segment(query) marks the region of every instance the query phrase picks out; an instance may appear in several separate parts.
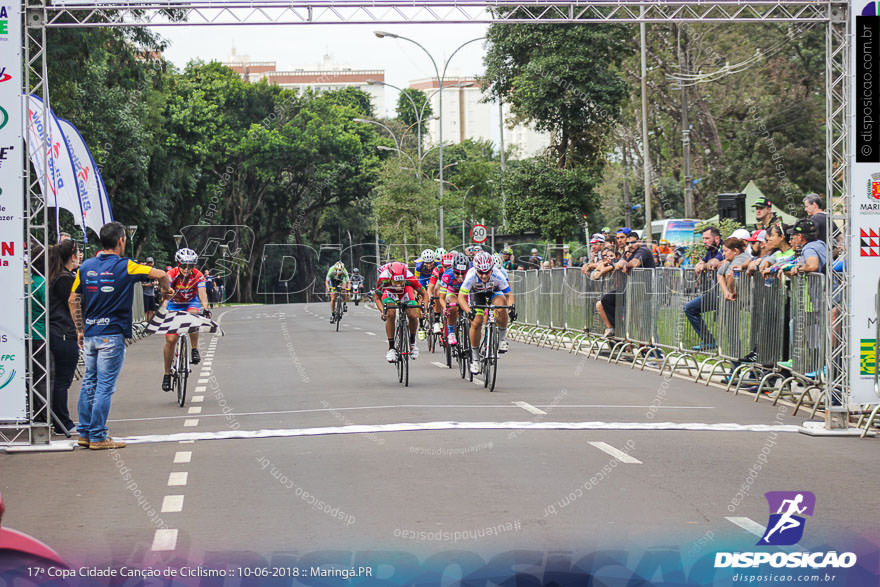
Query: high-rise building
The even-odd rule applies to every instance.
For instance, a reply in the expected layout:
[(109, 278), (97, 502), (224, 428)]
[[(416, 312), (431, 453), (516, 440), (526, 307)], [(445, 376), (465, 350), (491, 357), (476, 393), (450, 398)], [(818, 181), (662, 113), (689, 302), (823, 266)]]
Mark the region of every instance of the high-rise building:
[(319, 93), (353, 87), (363, 90), (371, 96), (374, 112), (378, 116), (383, 116), (385, 111), (385, 97), (384, 86), (380, 84), (368, 84), (373, 80), (383, 82), (385, 78), (384, 69), (357, 69), (333, 63), (330, 55), (325, 55), (320, 64), (313, 66), (296, 67), (283, 71), (277, 71), (276, 62), (252, 62), (247, 55), (237, 55), (233, 48), (231, 55), (223, 64), (240, 74), (245, 81), (257, 82), (263, 79), (287, 89), (295, 89), (299, 91), (309, 88)]
[[(459, 143), (469, 138), (473, 140), (493, 140), (497, 145), (500, 134), (500, 120), (510, 118), (510, 108), (505, 103), (503, 113), (499, 113), (498, 102), (482, 102), (485, 96), (478, 80), (473, 77), (451, 76), (444, 79), (442, 94), (443, 106), (442, 118), (444, 143)], [(526, 125), (517, 125), (511, 128), (503, 125), (504, 146), (508, 150), (513, 147), (517, 157), (530, 157), (546, 149), (550, 142), (550, 134), (543, 132), (539, 132)], [(410, 81), (410, 88), (422, 90), (428, 97), (435, 117), (428, 121), (425, 126), (430, 144), (439, 143), (440, 120), (435, 118), (440, 112), (440, 99), (439, 82), (435, 77)]]

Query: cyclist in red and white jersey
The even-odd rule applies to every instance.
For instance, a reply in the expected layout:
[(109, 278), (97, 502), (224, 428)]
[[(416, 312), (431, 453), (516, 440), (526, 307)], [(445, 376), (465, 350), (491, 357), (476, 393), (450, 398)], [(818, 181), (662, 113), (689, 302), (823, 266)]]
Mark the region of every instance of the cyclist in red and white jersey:
[(445, 252), (440, 258), (440, 261), (434, 269), (426, 286), (427, 292), (427, 297), (429, 304), (432, 297), (437, 296), (438, 298), (433, 303), (436, 320), (432, 328), (434, 333), (441, 333), (442, 327), (439, 321), (443, 310), (440, 297), (438, 293), (442, 276), (452, 265), (455, 252)]
[(397, 353), (394, 349), (394, 331), (396, 312), (395, 306), (385, 308), (385, 304), (394, 305), (399, 301), (404, 301), (407, 306), (407, 313), (410, 332), (411, 358), (416, 359), (419, 355), (419, 350), (415, 340), (420, 312), (420, 305), (416, 297), (426, 300), (426, 291), (412, 272), (408, 269), (404, 263), (394, 262), (383, 267), (379, 277), (375, 293), (375, 302), (377, 307), (382, 309), (381, 318), (385, 323), (385, 329), (389, 347), (386, 357), (387, 362), (395, 362)]
[[(210, 312), (207, 308), (208, 304), (205, 276), (195, 266), (199, 256), (192, 249), (184, 248), (177, 251), (174, 258), (179, 265), (168, 272), (172, 294), (167, 307), (171, 311), (182, 311), (198, 314), (200, 310), (204, 316), (210, 316)], [(162, 387), (163, 391), (171, 391), (171, 381), (170, 370), (178, 335), (174, 334), (166, 334), (165, 344), (163, 349), (164, 363), (164, 371)], [(198, 349), (198, 332), (189, 333), (192, 349), (191, 364), (197, 364), (201, 361)]]

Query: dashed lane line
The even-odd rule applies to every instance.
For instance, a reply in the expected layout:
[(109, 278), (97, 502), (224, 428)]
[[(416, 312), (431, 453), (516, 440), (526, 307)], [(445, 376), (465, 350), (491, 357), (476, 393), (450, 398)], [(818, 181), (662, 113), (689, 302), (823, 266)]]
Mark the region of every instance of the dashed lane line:
[(191, 462), (192, 455), (192, 451), (177, 451), (175, 455), (173, 462), (176, 464), (189, 463)]
[(161, 507), (161, 513), (172, 513), (181, 512), (183, 508), (184, 495), (166, 495), (163, 499)]
[(188, 472), (170, 472), (167, 484), (169, 486), (186, 486), (188, 481)]
[(604, 442), (590, 442), (591, 445), (614, 457), (619, 461), (626, 464), (643, 464), (641, 461), (618, 449)]
[(546, 412), (528, 403), (523, 401), (515, 401), (514, 404), (515, 405), (533, 414), (538, 415), (546, 415)]
[(151, 549), (153, 551), (172, 551), (176, 548), (178, 529), (157, 529), (154, 534), (154, 538)]
[(750, 533), (759, 537), (763, 537), (765, 529), (763, 525), (747, 517), (737, 517), (729, 516), (724, 518), (742, 528)]

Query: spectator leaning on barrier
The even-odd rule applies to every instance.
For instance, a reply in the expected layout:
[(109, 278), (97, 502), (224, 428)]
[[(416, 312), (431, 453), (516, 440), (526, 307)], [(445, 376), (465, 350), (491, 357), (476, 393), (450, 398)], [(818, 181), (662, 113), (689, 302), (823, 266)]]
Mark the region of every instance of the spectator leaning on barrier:
[(755, 225), (755, 230), (765, 230), (772, 224), (779, 221), (778, 217), (772, 209), (772, 203), (767, 197), (761, 197), (752, 205), (755, 210), (755, 214), (757, 221)]
[(750, 245), (752, 259), (748, 264), (746, 269), (749, 275), (751, 275), (758, 271), (760, 264), (766, 256), (770, 254), (770, 248), (767, 244), (766, 234), (766, 230), (756, 230), (751, 234), (749, 238), (743, 240)]
[(767, 245), (770, 250), (770, 254), (761, 261), (760, 268), (761, 273), (764, 278), (770, 277), (774, 274), (778, 272), (781, 279), (783, 273), (779, 270), (783, 268), (788, 264), (793, 264), (796, 252), (789, 242), (788, 231), (790, 227), (779, 222), (770, 227), (767, 232)]
[(815, 225), (810, 219), (801, 219), (788, 231), (791, 243), (797, 252), (796, 263), (787, 274), (794, 275), (799, 273), (824, 272), (827, 255), (827, 246), (821, 241), (817, 240)]
[(617, 251), (621, 256), (625, 254), (627, 249), (626, 242), (627, 236), (633, 231), (627, 227), (621, 227), (615, 234), (615, 243), (617, 247)]
[(747, 251), (747, 243), (743, 240), (732, 236), (724, 241), (723, 250), (724, 261), (718, 271), (717, 278), (723, 299), (732, 301), (737, 299), (737, 292), (735, 284), (735, 275), (751, 262), (752, 257), (751, 253)]
[(605, 243), (605, 238), (603, 234), (599, 233), (594, 233), (590, 240), (590, 244), (591, 248), (589, 257), (585, 263), (581, 266), (581, 272), (586, 275), (590, 274), (602, 261), (603, 250)]
[(78, 404), (79, 421), (78, 426), (79, 436), (78, 445), (95, 450), (125, 447), (125, 443), (113, 440), (107, 433), (106, 424), (112, 398), (125, 356), (125, 339), (131, 336), (133, 286), (134, 282), (158, 279), (163, 292), (170, 293), (170, 282), (164, 271), (135, 263), (123, 256), (127, 240), (125, 228), (120, 222), (110, 222), (102, 227), (99, 234), (102, 248), (94, 258), (86, 260), (80, 267), (75, 277), (69, 301), (69, 308), (77, 330), (78, 343), (84, 349), (85, 371)]
[(656, 266), (653, 254), (647, 246), (642, 245), (637, 234), (631, 233), (627, 236), (626, 243), (626, 253), (622, 259), (616, 264), (616, 268), (626, 273), (631, 269), (640, 267), (645, 268), (655, 268)]
[(816, 229), (816, 236), (818, 240), (824, 243), (828, 243), (827, 226), (827, 215), (822, 208), (822, 199), (817, 193), (810, 193), (805, 196), (803, 200), (804, 209), (810, 218)]
[[(684, 312), (691, 325), (700, 337), (701, 343), (695, 346), (692, 350), (712, 350), (716, 345), (714, 338), (706, 327), (702, 319), (702, 314), (717, 309), (717, 297), (710, 291), (691, 300), (684, 307)], [(695, 271), (698, 276), (703, 272), (718, 269), (723, 259), (721, 248), (721, 232), (716, 226), (710, 226), (702, 232), (702, 242), (706, 248), (706, 252), (702, 259), (695, 267)]]

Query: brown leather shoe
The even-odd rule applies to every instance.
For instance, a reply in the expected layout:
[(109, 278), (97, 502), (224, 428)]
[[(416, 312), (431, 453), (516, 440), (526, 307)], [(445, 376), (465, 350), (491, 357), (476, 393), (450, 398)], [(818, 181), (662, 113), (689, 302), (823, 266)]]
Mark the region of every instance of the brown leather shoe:
[(91, 442), (88, 447), (92, 450), (117, 449), (125, 447), (126, 443), (121, 441), (117, 441), (108, 436), (104, 440), (96, 442)]
[(90, 440), (87, 438), (83, 436), (79, 436), (77, 442), (78, 446), (86, 448), (89, 448), (90, 444)]

